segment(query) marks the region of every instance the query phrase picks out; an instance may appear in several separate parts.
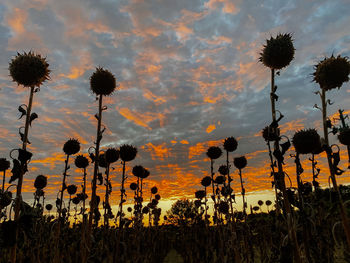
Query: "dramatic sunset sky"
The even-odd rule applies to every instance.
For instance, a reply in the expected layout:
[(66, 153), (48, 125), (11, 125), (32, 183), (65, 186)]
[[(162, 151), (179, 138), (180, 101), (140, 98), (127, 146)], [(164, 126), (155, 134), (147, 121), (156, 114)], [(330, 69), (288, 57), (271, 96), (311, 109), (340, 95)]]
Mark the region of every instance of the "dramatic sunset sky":
[[(55, 198), (61, 181), (64, 164), (63, 143), (70, 138), (78, 138), (82, 145), (82, 152), (86, 153), (95, 140), (97, 103), (89, 88), (89, 78), (96, 66), (102, 66), (110, 70), (117, 78), (119, 85), (118, 91), (104, 101), (109, 110), (104, 112), (103, 123), (107, 128), (102, 141), (104, 147), (116, 147), (126, 143), (134, 145), (139, 149), (138, 157), (127, 166), (143, 164), (151, 173), (145, 187), (157, 185), (163, 199), (193, 197), (194, 191), (200, 189), (200, 179), (209, 173), (210, 163), (205, 153), (209, 146), (221, 146), (224, 138), (234, 135), (239, 141), (238, 150), (230, 156), (247, 155), (248, 167), (243, 170), (247, 192), (272, 191), (266, 145), (260, 135), (260, 130), (271, 122), (269, 94), (269, 70), (258, 62), (259, 53), (266, 39), (280, 32), (292, 32), (296, 49), (295, 58), (287, 69), (282, 70), (276, 81), (279, 97), (277, 108), (286, 116), (281, 122), (282, 133), (292, 138), (295, 131), (302, 128), (320, 127), (321, 112), (313, 107), (316, 103), (320, 104), (318, 95), (313, 94), (319, 87), (312, 81), (313, 65), (332, 53), (350, 56), (350, 4), (348, 0), (272, 0), (268, 1), (238, 0), (58, 0), (2, 0), (0, 4), (0, 157), (8, 157), (9, 151), (20, 146), (18, 129), (25, 122), (19, 118), (18, 105), (27, 102), (28, 90), (13, 83), (9, 77), (8, 63), (18, 52), (33, 50), (46, 56), (52, 71), (51, 78), (34, 97), (34, 111), (40, 116), (32, 125), (29, 137), (31, 144), (29, 149), (34, 152), (29, 173), (25, 175), (25, 198), (32, 203), (33, 181), (38, 174), (48, 175), (49, 183), (46, 190), (49, 199)], [(329, 92), (328, 96), (335, 103), (328, 109), (331, 116), (340, 108), (350, 110), (349, 82), (339, 90)], [(112, 174), (114, 188), (113, 199), (119, 194), (120, 164)], [(67, 183), (80, 183), (82, 174), (73, 165)], [(291, 178), (295, 177), (291, 148), (287, 155), (287, 170)], [(320, 181), (327, 186), (327, 170), (321, 157), (320, 162), (321, 172)], [(310, 181), (310, 163), (306, 161), (303, 178)], [(338, 179), (341, 184), (350, 182), (349, 170)], [(234, 189), (239, 194), (238, 173), (233, 170), (235, 179)], [(223, 157), (215, 163), (215, 169), (225, 161)], [(345, 157), (340, 164), (342, 168), (348, 167)], [(346, 156), (345, 148), (341, 147), (342, 155)], [(127, 185), (134, 180), (130, 174)]]

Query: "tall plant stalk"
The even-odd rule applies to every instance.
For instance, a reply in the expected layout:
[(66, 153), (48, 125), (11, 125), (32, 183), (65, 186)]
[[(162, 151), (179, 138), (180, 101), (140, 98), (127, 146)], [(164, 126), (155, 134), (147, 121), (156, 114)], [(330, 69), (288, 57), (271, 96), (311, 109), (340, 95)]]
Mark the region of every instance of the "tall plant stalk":
[(92, 183), (92, 192), (90, 208), (89, 215), (89, 219), (87, 231), (88, 236), (90, 236), (92, 228), (93, 216), (94, 211), (96, 207), (96, 198), (97, 180), (99, 161), (100, 144), (102, 137), (101, 133), (102, 113), (102, 107), (103, 97), (101, 93), (98, 98), (99, 102), (98, 111), (98, 119), (96, 137), (95, 155), (94, 168)]
[(121, 187), (120, 192), (121, 190), (121, 197), (119, 205), (119, 227), (121, 228), (122, 217), (123, 213), (123, 207), (125, 192), (125, 163), (127, 162), (123, 161), (122, 162), (123, 167), (122, 170), (122, 178)]
[[(290, 235), (291, 240), (293, 244), (294, 251), (294, 255), (297, 263), (301, 263), (301, 260), (299, 247), (293, 221), (293, 217), (291, 211), (291, 207), (286, 190), (285, 181), (285, 174), (284, 174), (282, 161), (278, 158), (277, 158), (278, 177), (278, 181), (280, 185), (282, 191), (284, 206), (285, 210), (287, 214), (287, 222), (288, 228)], [(275, 128), (277, 132), (278, 129), (278, 124), (276, 116), (275, 99), (275, 90), (276, 92), (275, 83), (275, 69), (271, 67), (271, 96), (270, 94), (271, 105), (272, 119), (273, 123), (277, 123)], [(274, 151), (280, 152), (279, 141), (277, 137), (274, 143)]]
[[(23, 162), (21, 162), (21, 167), (18, 180), (17, 187), (15, 206), (14, 212), (14, 220), (18, 222), (22, 198), (22, 191), (23, 177), (25, 172), (25, 168), (27, 164), (27, 161)], [(34, 86), (30, 86), (30, 93), (28, 105), (26, 114), (25, 125), (25, 129), (23, 138), (22, 149), (26, 151), (28, 140), (29, 127), (30, 121), (30, 117), (32, 108), (34, 93)], [(16, 262), (16, 255), (17, 241), (14, 246), (11, 249), (11, 262), (14, 263)], [(19, 233), (19, 229), (17, 227), (16, 232), (16, 241)]]
[(327, 119), (327, 109), (326, 92), (325, 88), (321, 88), (321, 93), (320, 95), (322, 103), (322, 111), (323, 127), (325, 144), (327, 149), (326, 152), (330, 173), (330, 177), (334, 188), (338, 196), (339, 200), (339, 204), (340, 212), (345, 233), (348, 246), (348, 249), (350, 249), (350, 227), (348, 218), (344, 205), (340, 191), (336, 180), (334, 168), (332, 161), (332, 155), (329, 144), (328, 132)]

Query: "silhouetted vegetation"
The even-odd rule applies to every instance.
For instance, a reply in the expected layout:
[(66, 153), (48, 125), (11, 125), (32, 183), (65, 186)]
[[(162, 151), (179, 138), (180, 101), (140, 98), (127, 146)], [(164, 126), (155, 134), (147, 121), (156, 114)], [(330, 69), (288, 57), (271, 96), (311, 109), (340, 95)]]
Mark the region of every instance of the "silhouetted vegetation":
[[(151, 174), (149, 169), (137, 164), (127, 173), (127, 165), (138, 156), (137, 147), (128, 144), (104, 149), (101, 143), (105, 127), (102, 122), (102, 113), (108, 109), (103, 103), (103, 97), (112, 95), (116, 91), (117, 85), (114, 75), (104, 68), (97, 68), (90, 78), (90, 87), (98, 103), (96, 137), (89, 149), (81, 149), (79, 141), (73, 138), (66, 141), (63, 146), (65, 157), (61, 188), (57, 190), (57, 198), (54, 205), (46, 200), (45, 189), (50, 178), (40, 173), (33, 182), (34, 203), (22, 199), (23, 178), (34, 155), (27, 150), (29, 130), (39, 116), (32, 111), (33, 95), (39, 91), (43, 82), (49, 79), (50, 70), (46, 59), (32, 52), (19, 54), (9, 63), (10, 76), (16, 83), (30, 89), (28, 104), (22, 104), (18, 108), (20, 119), (25, 116), (25, 125), (18, 130), (23, 147), (9, 151), (12, 164), (5, 158), (0, 158), (0, 171), (2, 175), (2, 183), (0, 191), (0, 262), (162, 262), (171, 250), (176, 250), (184, 262), (344, 262), (350, 258), (350, 233), (349, 218), (350, 186), (337, 185), (337, 177), (346, 171), (339, 168), (340, 158), (340, 148), (337, 144), (330, 145), (329, 134), (337, 135), (339, 142), (347, 147), (350, 163), (350, 130), (342, 110), (338, 110), (341, 126), (337, 127), (327, 116), (327, 107), (332, 104), (326, 97), (326, 91), (338, 88), (349, 81), (350, 65), (348, 58), (340, 56), (332, 56), (321, 61), (315, 66), (314, 81), (320, 85), (321, 108), (322, 118), (323, 137), (312, 127), (295, 132), (291, 140), (280, 132), (279, 123), (284, 116), (276, 107), (278, 98), (275, 76), (292, 62), (295, 52), (292, 36), (288, 34), (280, 34), (267, 40), (260, 53), (260, 62), (271, 70), (271, 86), (270, 95), (272, 120), (261, 132), (268, 149), (267, 159), (270, 165), (270, 175), (275, 193), (275, 200), (259, 200), (256, 204), (247, 202), (246, 194), (245, 169), (250, 164), (245, 156), (229, 156), (239, 148), (239, 141), (233, 136), (227, 138), (219, 145), (209, 147), (205, 153), (208, 158), (208, 175), (203, 177), (192, 199), (177, 200), (163, 216), (159, 206), (162, 190), (155, 186), (145, 189), (145, 181)], [(318, 182), (320, 171), (317, 161), (325, 151), (332, 188), (323, 189)], [(297, 187), (286, 187), (285, 157), (288, 153), (294, 159)], [(116, 172), (118, 165), (120, 169), (120, 198), (116, 204), (118, 211), (113, 213), (111, 195), (113, 190), (111, 174)], [(72, 158), (76, 167), (82, 172), (81, 185), (67, 184)], [(303, 181), (304, 169), (300, 160), (301, 154), (309, 157), (312, 169), (312, 182)], [(233, 176), (239, 177), (240, 197), (236, 196), (232, 188)], [(104, 197), (97, 195), (97, 187), (104, 189)], [(93, 164), (93, 172), (88, 175), (87, 166)], [(87, 186), (91, 183), (91, 196), (87, 196)], [(11, 175), (8, 179), (6, 173), (11, 168)], [(5, 189), (6, 179), (11, 184)]]

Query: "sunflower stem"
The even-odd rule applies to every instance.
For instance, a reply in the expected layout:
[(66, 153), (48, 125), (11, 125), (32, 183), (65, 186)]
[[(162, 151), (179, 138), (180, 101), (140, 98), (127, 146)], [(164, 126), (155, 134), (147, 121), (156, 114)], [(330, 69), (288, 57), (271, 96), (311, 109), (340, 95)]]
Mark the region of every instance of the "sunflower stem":
[(121, 228), (122, 215), (123, 211), (122, 209), (123, 207), (123, 200), (125, 193), (124, 185), (125, 179), (125, 163), (127, 162), (123, 161), (122, 179), (121, 190), (120, 190), (121, 192), (121, 198), (119, 206), (119, 228)]
[[(21, 195), (22, 190), (23, 178), (25, 171), (25, 167), (27, 164), (27, 162), (21, 162), (21, 169), (18, 180), (15, 205), (15, 211), (14, 220), (18, 222), (20, 210), (22, 198), (22, 193)], [(32, 108), (34, 92), (35, 87), (31, 85), (30, 89), (30, 93), (28, 105), (26, 114), (25, 127), (24, 135), (23, 137), (22, 150), (26, 150), (28, 141), (29, 125), (30, 121), (30, 117)], [(16, 262), (16, 255), (17, 241), (11, 249), (11, 262), (14, 263)], [(19, 233), (17, 227), (16, 236), (16, 241)]]
[(335, 191), (338, 196), (339, 200), (339, 205), (342, 222), (346, 236), (348, 248), (346, 249), (350, 249), (350, 229), (348, 217), (346, 212), (340, 191), (336, 180), (335, 173), (332, 161), (332, 156), (331, 150), (329, 144), (328, 132), (327, 119), (327, 108), (326, 95), (326, 91), (325, 89), (321, 87), (322, 93), (321, 91), (322, 109), (323, 124), (324, 138), (327, 150), (326, 151), (331, 180)]
[[(281, 187), (280, 185), (282, 191), (283, 199), (285, 210), (287, 214), (287, 222), (288, 228), (290, 235), (291, 240), (293, 244), (294, 252), (295, 259), (297, 263), (301, 263), (301, 260), (299, 247), (293, 221), (293, 217), (291, 212), (291, 208), (287, 193), (286, 191), (285, 180), (284, 181), (285, 175), (283, 169), (283, 165), (280, 159), (277, 159), (278, 169), (278, 181), (281, 182)], [(270, 97), (271, 103), (272, 119), (275, 124), (277, 122), (277, 126), (275, 131), (277, 135), (278, 128), (278, 124), (276, 119), (275, 98), (275, 69), (271, 67), (271, 92)], [(280, 152), (279, 145), (279, 140), (277, 137), (274, 143), (274, 149), (276, 152)]]

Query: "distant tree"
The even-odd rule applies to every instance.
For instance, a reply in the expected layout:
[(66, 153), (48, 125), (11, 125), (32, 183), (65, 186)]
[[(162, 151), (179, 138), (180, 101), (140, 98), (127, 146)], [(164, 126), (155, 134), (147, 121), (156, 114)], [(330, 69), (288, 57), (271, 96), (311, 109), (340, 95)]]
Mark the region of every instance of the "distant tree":
[(167, 216), (167, 222), (171, 224), (178, 225), (189, 225), (193, 224), (197, 214), (197, 209), (193, 201), (191, 201), (188, 199), (181, 199), (176, 201), (176, 202), (172, 204), (171, 209), (166, 212)]

